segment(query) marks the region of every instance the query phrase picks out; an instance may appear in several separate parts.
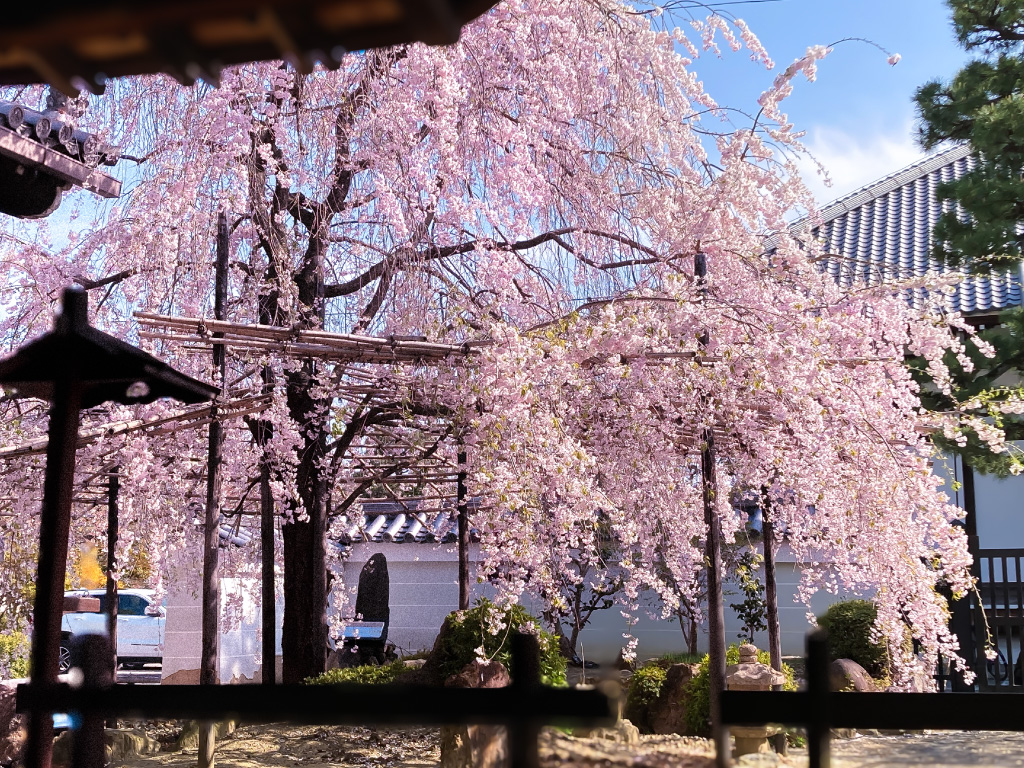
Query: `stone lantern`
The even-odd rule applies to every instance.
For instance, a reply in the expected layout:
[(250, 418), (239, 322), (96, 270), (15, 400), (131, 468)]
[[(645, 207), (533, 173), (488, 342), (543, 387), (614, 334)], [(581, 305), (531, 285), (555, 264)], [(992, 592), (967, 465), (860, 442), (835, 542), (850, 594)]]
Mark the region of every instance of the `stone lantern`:
[[(738, 664), (728, 666), (726, 673), (727, 690), (740, 691), (770, 691), (774, 685), (781, 685), (785, 680), (784, 674), (774, 670), (769, 666), (758, 662), (758, 649), (753, 644), (743, 644), (739, 650), (740, 660)], [(735, 739), (735, 757), (759, 752), (767, 748), (767, 738), (779, 732), (779, 727), (766, 725), (764, 726), (734, 726), (730, 730)]]

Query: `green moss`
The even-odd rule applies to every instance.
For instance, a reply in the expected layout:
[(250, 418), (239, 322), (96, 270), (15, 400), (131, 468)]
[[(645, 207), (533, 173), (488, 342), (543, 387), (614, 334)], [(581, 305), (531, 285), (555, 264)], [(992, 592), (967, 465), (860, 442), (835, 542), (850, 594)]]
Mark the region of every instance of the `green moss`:
[(831, 659), (847, 658), (856, 662), (875, 678), (886, 675), (889, 670), (889, 655), (885, 646), (870, 641), (870, 633), (877, 616), (877, 609), (873, 602), (865, 600), (848, 600), (833, 604), (824, 614), (817, 619), (819, 625), (828, 631), (828, 648)]
[[(511, 671), (511, 635), (525, 625), (539, 629), (540, 622), (519, 605), (513, 605), (501, 612), (499, 608), (486, 599), (480, 599), (472, 609), (452, 613), (447, 616), (438, 643), (435, 647), (430, 663), (435, 664), (442, 679), (457, 673), (477, 657), (477, 649), (482, 647), (485, 658), (498, 661)], [(538, 637), (541, 655), (541, 680), (545, 685), (566, 686), (566, 659), (560, 654), (556, 638), (549, 633), (538, 629)], [(492, 611), (500, 611), (500, 628), (497, 634), (492, 634), (488, 629), (488, 619)]]
[(313, 685), (324, 685), (345, 683), (368, 684), (386, 684), (395, 682), (403, 674), (409, 671), (403, 661), (396, 661), (384, 666), (370, 665), (330, 670), (317, 676), (306, 679), (303, 683)]

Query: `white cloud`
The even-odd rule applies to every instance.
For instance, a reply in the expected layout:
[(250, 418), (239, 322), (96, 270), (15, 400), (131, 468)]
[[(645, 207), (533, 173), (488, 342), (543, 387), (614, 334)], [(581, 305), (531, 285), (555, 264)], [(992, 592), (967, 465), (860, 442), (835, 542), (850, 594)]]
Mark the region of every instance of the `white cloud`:
[(824, 205), (863, 186), (899, 170), (924, 156), (913, 137), (912, 122), (908, 121), (896, 129), (884, 132), (849, 133), (835, 127), (817, 126), (809, 131), (804, 143), (810, 153), (826, 170), (833, 184), (829, 187), (825, 185), (824, 178), (817, 173), (817, 166), (810, 158), (803, 157), (798, 162), (804, 181), (813, 193), (819, 205)]

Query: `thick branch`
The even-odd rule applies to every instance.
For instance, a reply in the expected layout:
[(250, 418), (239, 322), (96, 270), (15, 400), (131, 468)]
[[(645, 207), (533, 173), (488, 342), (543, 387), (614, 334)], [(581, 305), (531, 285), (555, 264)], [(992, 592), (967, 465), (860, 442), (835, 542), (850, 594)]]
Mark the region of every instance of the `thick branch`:
[(91, 279), (83, 275), (78, 275), (74, 276), (73, 281), (88, 291), (93, 289), (116, 284), (138, 273), (138, 268), (129, 268), (108, 276), (97, 279)]

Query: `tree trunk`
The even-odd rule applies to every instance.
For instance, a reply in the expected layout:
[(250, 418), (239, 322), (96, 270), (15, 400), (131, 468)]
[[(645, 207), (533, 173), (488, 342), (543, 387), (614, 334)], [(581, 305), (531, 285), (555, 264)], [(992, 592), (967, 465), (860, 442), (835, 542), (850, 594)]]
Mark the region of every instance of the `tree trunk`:
[(465, 470), (467, 459), (465, 450), (460, 447), (457, 458), (459, 470), (457, 477), (458, 550), (459, 610), (468, 610), (470, 602), (470, 581), (469, 554), (470, 536), (469, 531), (466, 480), (467, 474)]
[[(775, 539), (774, 526), (767, 502), (762, 512), (762, 526), (764, 553), (766, 612), (770, 660), (772, 669), (782, 672), (781, 636), (779, 619), (775, 556)], [(784, 732), (773, 737), (773, 745), (778, 754), (787, 754), (787, 738)], [(772, 690), (781, 691), (782, 685), (775, 685)]]
[(288, 403), (292, 415), (304, 428), (305, 439), (300, 450), (297, 483), (306, 518), (299, 520), (298, 510), (293, 510), (294, 518), (282, 527), (284, 564), (284, 616), (282, 636), (283, 683), (296, 683), (324, 671), (327, 657), (327, 627), (325, 616), (327, 591), (325, 539), (327, 520), (327, 484), (321, 468), (326, 451), (326, 421), (323, 404), (310, 397), (310, 387), (315, 370), (308, 361), (300, 371), (288, 375)]

